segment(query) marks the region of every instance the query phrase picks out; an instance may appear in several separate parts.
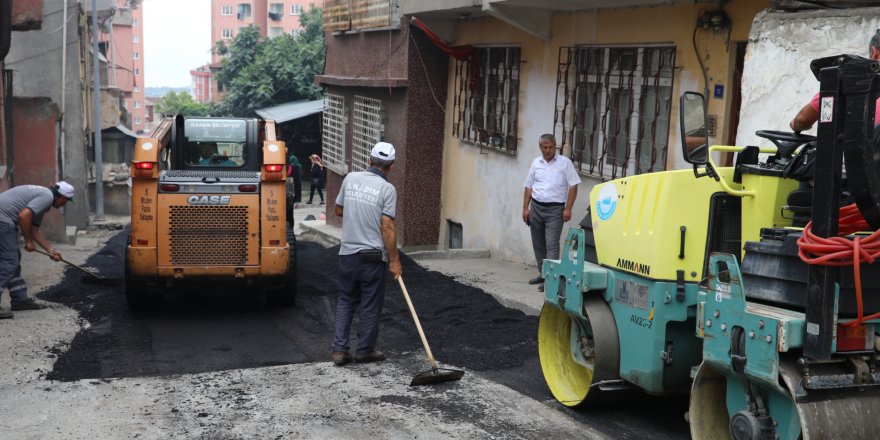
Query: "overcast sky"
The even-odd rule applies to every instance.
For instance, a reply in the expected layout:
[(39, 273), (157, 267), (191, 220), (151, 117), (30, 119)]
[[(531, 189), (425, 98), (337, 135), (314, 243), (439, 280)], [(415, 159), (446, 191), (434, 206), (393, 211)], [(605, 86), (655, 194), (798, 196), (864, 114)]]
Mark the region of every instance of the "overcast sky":
[(185, 87), (191, 84), (189, 71), (210, 62), (211, 32), (210, 0), (143, 0), (144, 62), (145, 87)]

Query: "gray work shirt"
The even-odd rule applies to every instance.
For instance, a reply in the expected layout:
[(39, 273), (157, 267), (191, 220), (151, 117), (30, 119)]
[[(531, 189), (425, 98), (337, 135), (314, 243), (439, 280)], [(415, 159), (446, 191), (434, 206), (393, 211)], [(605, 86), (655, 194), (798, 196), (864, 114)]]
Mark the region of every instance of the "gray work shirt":
[(380, 249), (383, 253), (383, 261), (388, 261), (387, 253), (381, 231), (381, 216), (386, 215), (393, 219), (395, 218), (397, 196), (396, 189), (382, 177), (369, 171), (349, 173), (344, 179), (335, 203), (344, 208), (341, 244), (339, 255), (348, 255), (369, 249)]
[(41, 224), (43, 216), (52, 207), (54, 200), (53, 192), (49, 188), (33, 185), (19, 185), (0, 194), (0, 222), (6, 223), (15, 226), (19, 225), (19, 214), (25, 208), (29, 208), (33, 214), (32, 224), (38, 226)]

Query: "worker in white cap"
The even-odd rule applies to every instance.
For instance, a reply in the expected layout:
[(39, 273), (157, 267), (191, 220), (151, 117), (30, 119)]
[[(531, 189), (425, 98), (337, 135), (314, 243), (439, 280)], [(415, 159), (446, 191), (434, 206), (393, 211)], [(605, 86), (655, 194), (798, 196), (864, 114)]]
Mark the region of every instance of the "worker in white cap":
[[(33, 185), (19, 185), (0, 194), (0, 295), (4, 290), (9, 289), (12, 311), (41, 309), (47, 306), (28, 296), (26, 283), (21, 276), (20, 253), (18, 246), (18, 230), (20, 229), (25, 239), (25, 250), (32, 253), (38, 245), (50, 253), (53, 260), (60, 261), (61, 255), (44, 236), (39, 229), (44, 215), (52, 208), (60, 208), (73, 199), (75, 190), (68, 182), (60, 181), (50, 188)], [(0, 319), (11, 318), (13, 313), (0, 310)]]
[[(371, 149), (368, 171), (349, 173), (343, 181), (335, 203), (335, 214), (343, 218), (342, 233), (339, 255), (339, 295), (337, 303), (334, 342), (332, 346), (332, 360), (337, 367), (353, 361), (361, 363), (383, 361), (386, 355), (376, 349), (381, 311), (384, 303), (386, 272), (390, 272), (394, 279), (400, 276), (402, 270), (397, 250), (395, 222), (397, 195), (396, 189), (387, 179), (395, 160), (395, 150), (392, 144), (380, 141)], [(357, 347), (353, 358), (349, 351), (350, 333), (354, 314), (359, 310)]]

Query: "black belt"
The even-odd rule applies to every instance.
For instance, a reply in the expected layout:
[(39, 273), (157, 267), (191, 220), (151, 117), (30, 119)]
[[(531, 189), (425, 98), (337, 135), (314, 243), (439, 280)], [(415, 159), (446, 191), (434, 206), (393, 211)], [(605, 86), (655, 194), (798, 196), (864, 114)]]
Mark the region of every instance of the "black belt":
[(531, 201), (540, 206), (546, 206), (544, 207), (551, 206), (565, 206), (565, 203), (561, 202), (542, 202), (538, 201), (535, 199), (531, 199)]

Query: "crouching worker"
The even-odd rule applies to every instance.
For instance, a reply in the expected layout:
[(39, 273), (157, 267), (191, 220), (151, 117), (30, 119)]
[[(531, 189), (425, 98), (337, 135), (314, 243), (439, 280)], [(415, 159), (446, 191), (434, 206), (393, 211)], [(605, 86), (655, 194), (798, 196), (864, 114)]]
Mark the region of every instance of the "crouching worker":
[[(18, 244), (18, 229), (20, 229), (25, 239), (25, 250), (32, 253), (38, 245), (51, 254), (52, 261), (60, 261), (61, 255), (46, 239), (39, 228), (45, 213), (51, 208), (61, 208), (74, 197), (74, 187), (63, 180), (50, 188), (33, 185), (21, 185), (0, 193), (0, 295), (4, 290), (9, 289), (12, 311), (41, 309), (47, 306), (28, 297), (26, 283), (21, 276), (20, 255)], [(0, 319), (11, 318), (14, 314), (0, 310)]]

